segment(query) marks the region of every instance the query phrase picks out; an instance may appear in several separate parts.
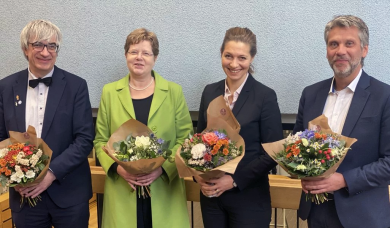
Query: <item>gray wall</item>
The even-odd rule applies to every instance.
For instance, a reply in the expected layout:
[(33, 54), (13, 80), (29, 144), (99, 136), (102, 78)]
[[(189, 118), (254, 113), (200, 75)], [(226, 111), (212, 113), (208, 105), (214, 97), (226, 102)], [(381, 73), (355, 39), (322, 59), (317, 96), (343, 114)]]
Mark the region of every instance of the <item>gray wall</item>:
[(370, 30), (370, 40), (369, 53), (365, 63), (365, 69), (368, 73), (385, 82), (390, 83), (390, 4), (388, 0), (327, 0), (305, 1), (293, 0), (287, 1), (267, 0), (245, 1), (232, 1), (222, 0), (218, 1), (202, 0), (194, 1), (156, 0), (152, 1), (142, 0), (137, 1), (123, 0), (100, 1), (96, 0), (84, 1), (42, 1), (0, 0), (0, 78), (28, 67), (20, 49), (19, 36), (22, 28), (31, 20), (40, 18), (50, 20), (62, 30), (64, 40), (57, 61), (58, 66), (86, 79), (88, 83), (92, 106), (98, 107), (103, 84), (122, 78), (128, 72), (125, 61), (123, 47), (127, 34), (138, 27), (145, 27), (155, 32), (160, 40), (160, 54), (154, 69), (167, 79), (182, 84), (190, 110), (198, 110), (201, 92), (206, 84), (225, 78), (221, 68), (219, 50), (225, 31), (232, 26), (247, 26), (257, 35), (258, 53), (254, 61), (256, 79), (276, 90), (282, 113), (296, 113), (301, 92), (304, 87), (318, 81), (332, 76), (332, 72), (325, 57), (326, 52), (323, 34), (325, 24), (337, 14), (354, 14), (365, 20)]

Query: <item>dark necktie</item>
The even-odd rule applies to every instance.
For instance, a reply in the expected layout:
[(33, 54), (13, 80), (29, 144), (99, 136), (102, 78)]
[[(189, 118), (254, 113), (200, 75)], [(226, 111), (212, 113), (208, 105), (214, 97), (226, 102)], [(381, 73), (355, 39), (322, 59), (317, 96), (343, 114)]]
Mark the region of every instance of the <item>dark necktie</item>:
[(33, 88), (34, 88), (41, 82), (45, 84), (46, 86), (50, 86), (50, 85), (52, 81), (52, 77), (48, 77), (46, 78), (40, 79), (42, 78), (40, 78), (32, 80), (29, 80), (29, 86)]

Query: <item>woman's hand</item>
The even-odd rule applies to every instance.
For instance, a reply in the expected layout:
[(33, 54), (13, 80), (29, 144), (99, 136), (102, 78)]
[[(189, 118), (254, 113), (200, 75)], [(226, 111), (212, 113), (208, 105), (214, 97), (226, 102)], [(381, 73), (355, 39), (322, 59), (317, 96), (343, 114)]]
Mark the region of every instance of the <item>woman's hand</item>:
[(137, 177), (138, 182), (142, 185), (140, 186), (147, 186), (149, 185), (155, 180), (159, 177), (160, 177), (163, 172), (162, 169), (162, 167), (160, 167), (158, 168), (152, 172), (151, 173), (140, 176)]
[(138, 181), (142, 176), (140, 175), (134, 175), (127, 172), (122, 166), (118, 165), (117, 169), (117, 173), (125, 180), (126, 180), (131, 187), (131, 189), (132, 187), (135, 191), (136, 189), (134, 185), (142, 186), (143, 185), (142, 183)]
[(224, 192), (233, 188), (233, 178), (229, 175), (225, 175), (221, 177), (222, 178), (208, 180), (207, 182), (199, 176), (194, 177), (196, 181), (200, 184), (201, 190), (204, 195), (210, 198), (213, 197), (218, 197)]

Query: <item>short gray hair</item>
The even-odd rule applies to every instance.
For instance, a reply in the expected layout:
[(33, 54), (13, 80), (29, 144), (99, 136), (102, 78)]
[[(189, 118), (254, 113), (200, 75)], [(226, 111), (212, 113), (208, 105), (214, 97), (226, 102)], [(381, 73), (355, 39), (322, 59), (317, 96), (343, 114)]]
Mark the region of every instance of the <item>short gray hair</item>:
[[(356, 27), (359, 31), (359, 37), (361, 45), (361, 49), (362, 48), (369, 45), (369, 30), (367, 26), (364, 21), (360, 18), (352, 15), (338, 15), (340, 16), (335, 16), (335, 18), (327, 23), (324, 33), (324, 38), (327, 45), (328, 41), (328, 35), (330, 31), (331, 30), (336, 27), (345, 27), (343, 28)], [(363, 67), (364, 63), (364, 56), (361, 60), (361, 64)]]
[[(21, 46), (22, 51), (27, 50), (29, 45), (28, 43), (30, 38), (35, 38), (38, 40), (36, 41), (48, 40), (54, 36), (56, 37), (56, 43), (59, 47), (60, 46), (62, 39), (62, 35), (60, 29), (55, 25), (49, 21), (43, 20), (36, 20), (29, 22), (23, 29), (20, 36)], [(57, 52), (57, 54), (59, 50), (58, 48)]]

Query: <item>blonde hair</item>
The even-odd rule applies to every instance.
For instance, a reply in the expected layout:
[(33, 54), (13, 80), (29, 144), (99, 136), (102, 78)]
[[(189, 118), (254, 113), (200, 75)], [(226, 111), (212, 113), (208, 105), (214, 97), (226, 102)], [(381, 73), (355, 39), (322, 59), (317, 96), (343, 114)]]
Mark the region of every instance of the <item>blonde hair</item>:
[[(28, 49), (29, 41), (30, 38), (34, 38), (38, 41), (47, 40), (47, 41), (53, 37), (54, 35), (56, 38), (56, 43), (59, 47), (60, 46), (62, 39), (62, 35), (60, 29), (55, 25), (49, 21), (43, 20), (39, 19), (41, 20), (35, 20), (28, 23), (23, 29), (20, 36), (21, 48), (23, 52)], [(59, 50), (58, 48), (57, 52), (58, 54)], [(26, 59), (28, 58), (25, 55)]]

